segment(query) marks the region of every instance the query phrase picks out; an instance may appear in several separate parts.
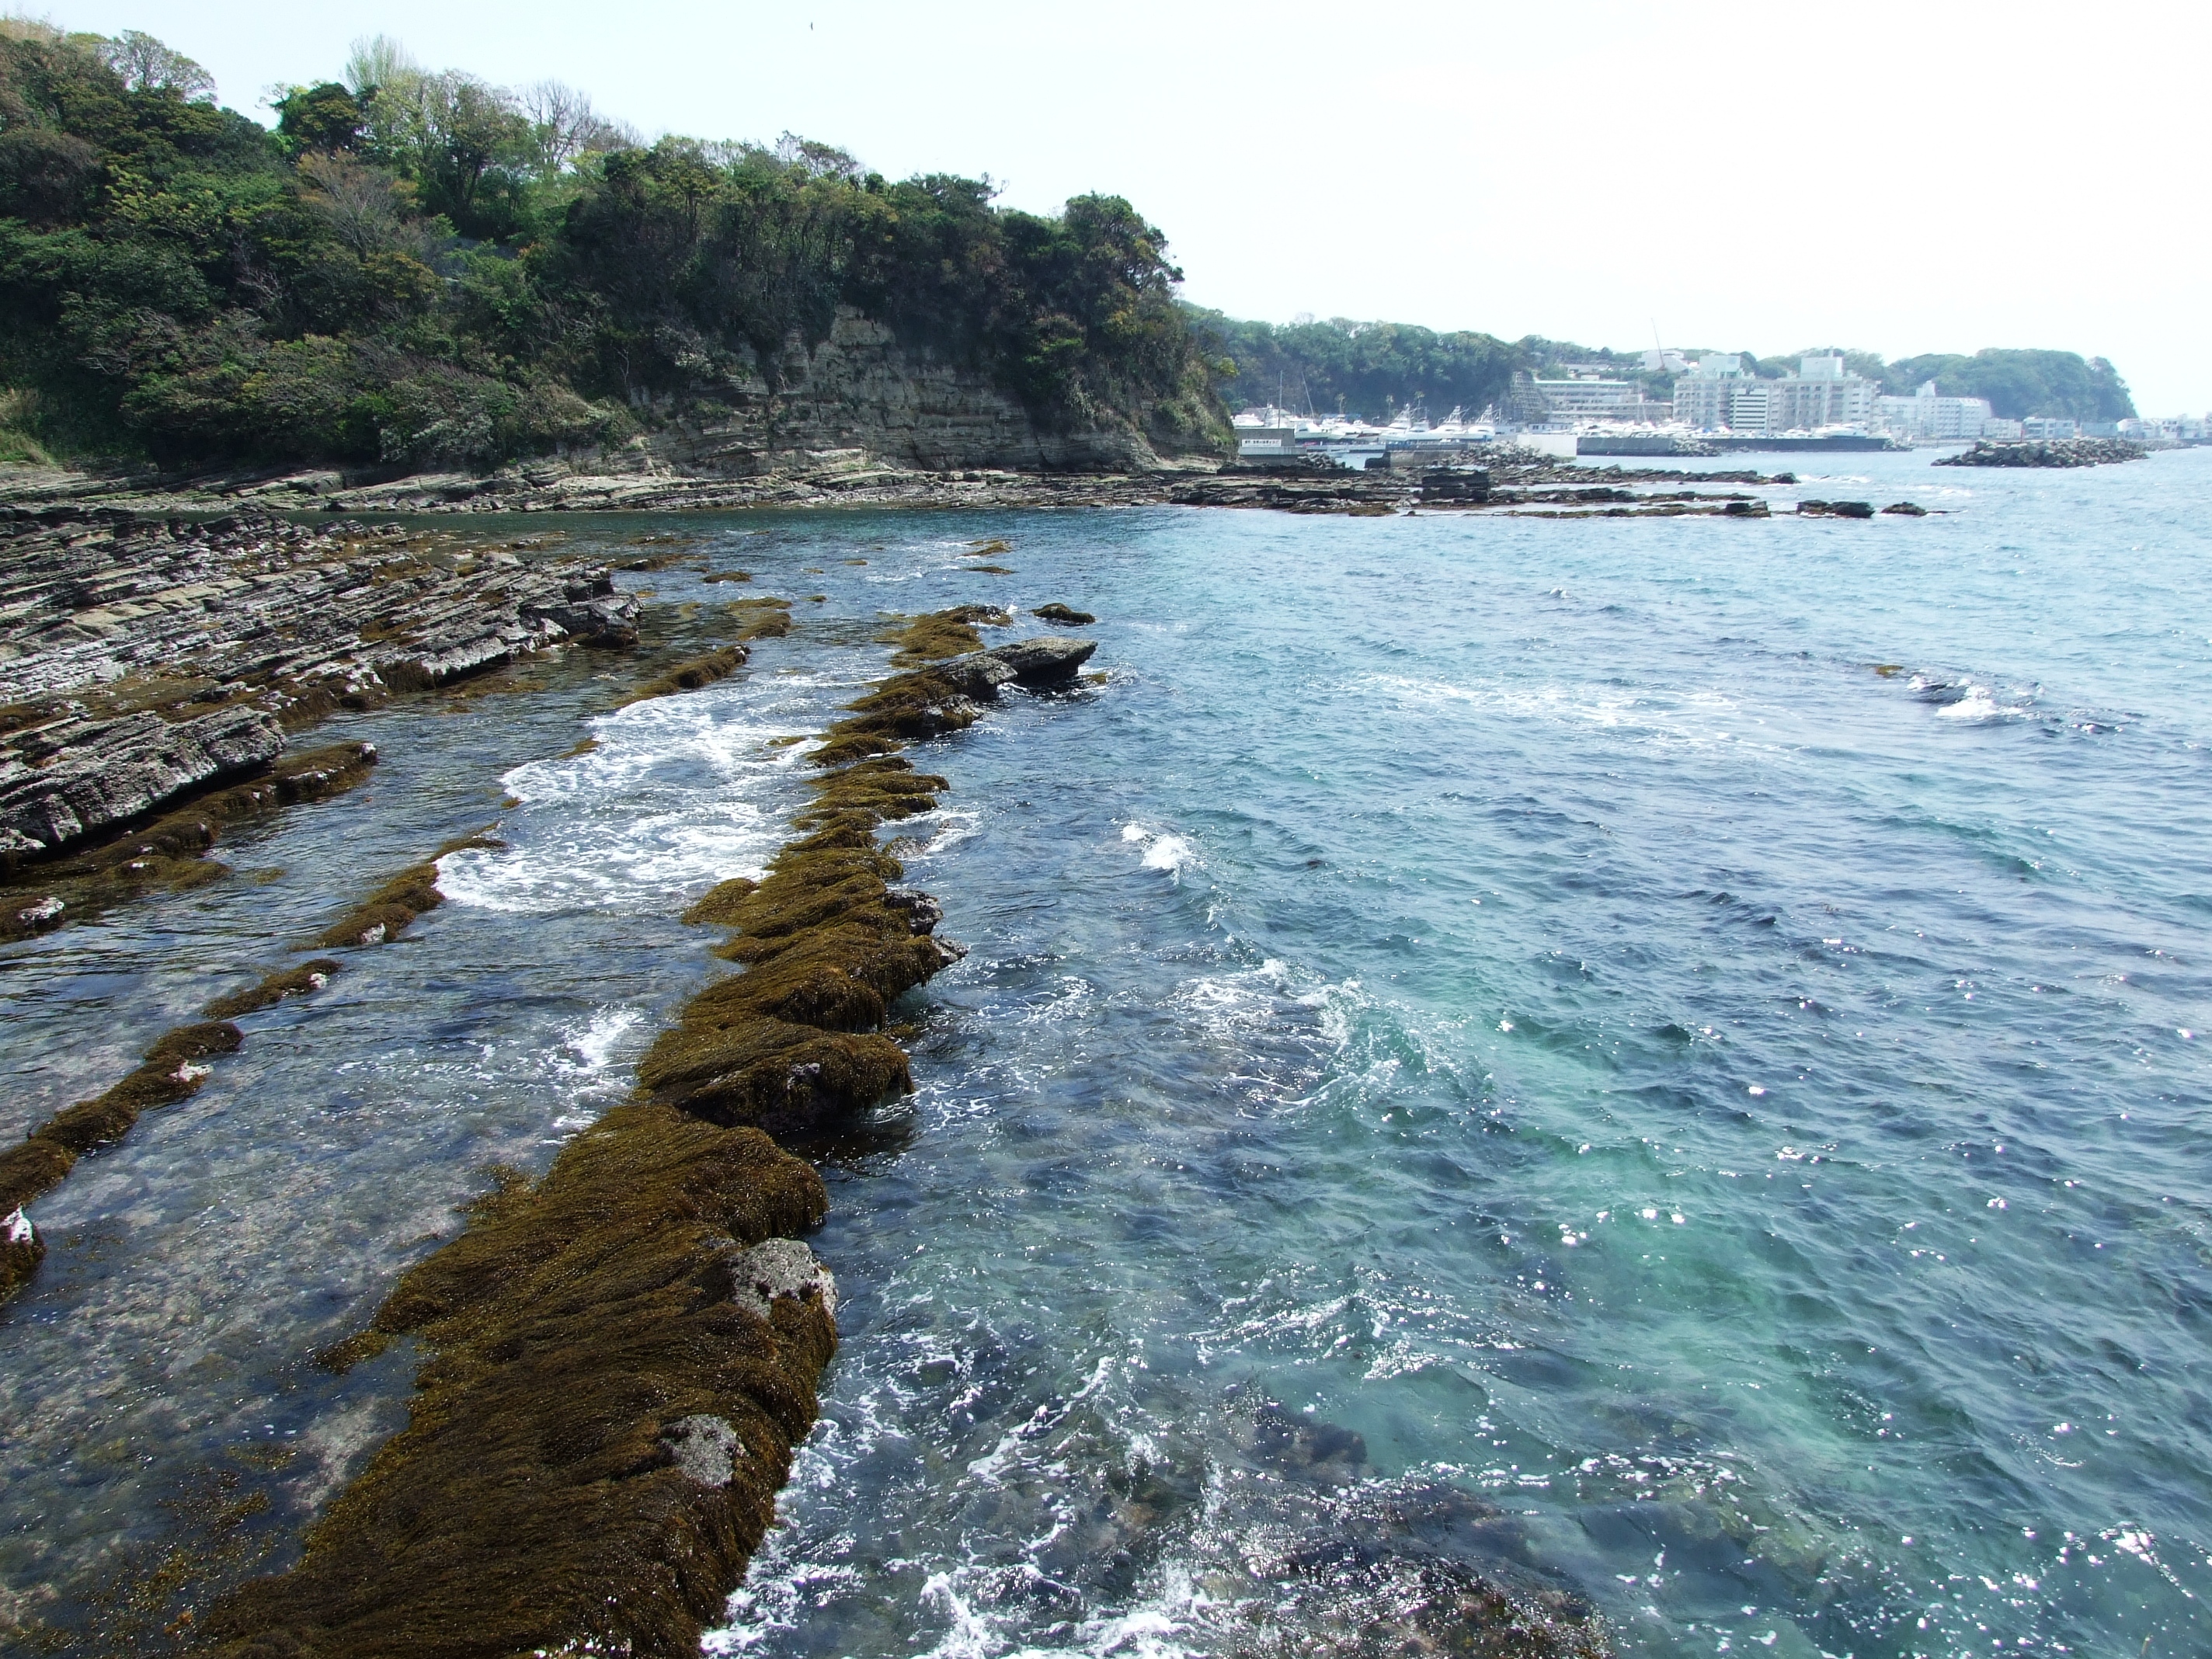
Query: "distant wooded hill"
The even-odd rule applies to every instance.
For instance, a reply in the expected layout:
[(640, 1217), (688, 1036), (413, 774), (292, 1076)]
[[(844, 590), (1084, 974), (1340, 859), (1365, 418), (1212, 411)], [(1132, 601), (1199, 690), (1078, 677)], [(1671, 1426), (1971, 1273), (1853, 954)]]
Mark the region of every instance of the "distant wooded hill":
[[(1600, 366), (1625, 379), (1642, 380), (1653, 398), (1666, 398), (1672, 377), (1646, 374), (1641, 353), (1595, 349), (1530, 336), (1512, 342), (1476, 331), (1441, 332), (1412, 325), (1333, 319), (1285, 325), (1240, 320), (1193, 308), (1193, 326), (1216, 362), (1217, 382), (1231, 408), (1268, 404), (1382, 419), (1415, 403), (1439, 419), (1454, 404), (1472, 414), (1504, 401), (1515, 374), (1560, 374), (1571, 365)], [(2059, 350), (1990, 349), (1972, 355), (1929, 355), (1887, 362), (1874, 354), (1844, 350), (1848, 366), (1896, 395), (1911, 395), (1931, 378), (1943, 394), (1986, 398), (2001, 417), (2056, 415), (2087, 421), (2114, 421), (2136, 413), (2127, 387), (2109, 361)], [(1808, 348), (1804, 354), (1765, 357), (1742, 352), (1745, 367), (1769, 378), (1796, 372), (1800, 356), (1835, 348)]]

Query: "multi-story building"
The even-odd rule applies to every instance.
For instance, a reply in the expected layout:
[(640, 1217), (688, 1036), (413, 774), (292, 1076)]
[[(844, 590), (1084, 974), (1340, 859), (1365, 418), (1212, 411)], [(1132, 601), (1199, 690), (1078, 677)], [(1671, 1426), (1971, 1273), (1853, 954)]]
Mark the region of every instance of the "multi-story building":
[(1877, 398), (1877, 416), (1883, 427), (1894, 435), (1923, 441), (1958, 441), (1998, 435), (1992, 428), (1994, 418), (1990, 404), (1984, 398), (1939, 395), (1935, 381), (1929, 380), (1911, 398), (1885, 396)]
[(2079, 435), (2079, 426), (2075, 420), (2065, 417), (2029, 416), (2022, 420), (2022, 435), (2030, 441), (2057, 441), (2071, 440)]
[(1698, 430), (1722, 430), (1766, 435), (1834, 426), (1867, 426), (1875, 415), (1875, 384), (1846, 369), (1840, 356), (1816, 355), (1802, 358), (1798, 374), (1768, 380), (1745, 374), (1738, 356), (1725, 355), (1702, 358), (1693, 371), (1675, 380), (1673, 410), (1676, 419)]
[(1693, 369), (1679, 375), (1674, 383), (1673, 406), (1674, 418), (1695, 430), (1714, 430), (1733, 427), (1731, 396), (1747, 384), (1739, 357), (1733, 355), (1717, 355), (1700, 359)]
[(1643, 402), (1642, 386), (1637, 382), (1579, 374), (1560, 379), (1533, 378), (1529, 387), (1548, 416), (1555, 420), (1607, 419), (1636, 419), (1634, 410)]

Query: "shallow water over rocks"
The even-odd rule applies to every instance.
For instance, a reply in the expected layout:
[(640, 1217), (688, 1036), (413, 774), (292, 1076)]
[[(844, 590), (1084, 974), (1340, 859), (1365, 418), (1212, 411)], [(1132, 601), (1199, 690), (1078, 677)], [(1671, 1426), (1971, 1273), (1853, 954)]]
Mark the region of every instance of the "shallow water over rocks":
[[(118, 1078), (155, 1036), (265, 971), (383, 876), (495, 819), (507, 847), (447, 860), (444, 905), (308, 998), (241, 1018), (246, 1046), (39, 1206), (53, 1254), (0, 1318), (0, 1618), (160, 1634), (204, 1582), (283, 1563), (303, 1520), (404, 1417), (409, 1352), (331, 1376), (309, 1355), (351, 1332), (500, 1164), (540, 1170), (562, 1138), (623, 1095), (649, 1039), (720, 966), (678, 914), (716, 879), (757, 872), (801, 798), (795, 745), (884, 663), (879, 616), (977, 600), (1095, 611), (1101, 684), (1001, 703), (972, 730), (910, 752), (953, 784), (939, 812), (886, 830), (970, 955), (908, 1002), (918, 1090), (826, 1150), (833, 1211), (811, 1245), (836, 1275), (844, 1341), (774, 1533), (709, 1649), (763, 1655), (1474, 1651), (1503, 1605), (1527, 1619), (1520, 1650), (1573, 1652), (1590, 1608), (1630, 1653), (2187, 1652), (2212, 1641), (2203, 1346), (2212, 1294), (2201, 941), (2212, 900), (2202, 840), (2212, 715), (2204, 453), (2087, 473), (1928, 472), (1926, 455), (1873, 456), (1771, 497), (1914, 499), (1931, 517), (1749, 522), (1307, 518), (1182, 511), (571, 520), (568, 552), (673, 530), (738, 589), (682, 568), (623, 575), (671, 658), (710, 642), (729, 593), (793, 598), (796, 626), (728, 681), (616, 711), (629, 682), (582, 652), (324, 729), (382, 751), (369, 784), (225, 838), (233, 878), (0, 951), (9, 1134)], [(1012, 576), (975, 573), (963, 550), (995, 537)]]

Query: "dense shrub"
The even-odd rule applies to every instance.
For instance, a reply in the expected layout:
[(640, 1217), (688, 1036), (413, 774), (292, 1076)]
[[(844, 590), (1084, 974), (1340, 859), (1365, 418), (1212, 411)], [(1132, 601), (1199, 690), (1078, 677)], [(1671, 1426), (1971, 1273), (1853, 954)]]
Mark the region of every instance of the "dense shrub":
[(889, 183), (832, 148), (787, 137), (775, 148), (670, 138), (646, 147), (557, 85), (514, 94), (459, 73), (425, 74), (382, 40), (358, 52), (349, 82), (295, 88), (280, 100), (276, 132), (212, 104), (205, 73), (146, 36), (106, 41), (19, 24), (0, 32), (0, 385), (37, 395), (21, 404), (33, 434), (68, 450), (142, 453), (170, 460), (334, 459), (405, 464), (475, 463), (623, 439), (637, 427), (788, 379), (792, 344), (818, 344), (845, 304), (884, 320), (904, 339), (989, 375), (1048, 427), (1137, 422), (1168, 442), (1217, 443), (1221, 411), (1181, 310), (1162, 237), (1119, 198), (1082, 197), (1054, 218), (997, 209), (986, 184), (944, 177)]

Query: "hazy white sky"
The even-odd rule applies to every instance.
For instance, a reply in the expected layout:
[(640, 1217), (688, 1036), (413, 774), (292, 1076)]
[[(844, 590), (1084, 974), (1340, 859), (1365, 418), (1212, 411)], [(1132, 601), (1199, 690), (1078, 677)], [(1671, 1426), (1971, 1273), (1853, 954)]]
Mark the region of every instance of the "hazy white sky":
[(1064, 6), (799, 0), (776, 6), (655, 0), (386, 0), (376, 8), (304, 8), (295, 0), (64, 0), (43, 12), (69, 28), (147, 30), (206, 65), (229, 105), (257, 114), (270, 86), (336, 76), (353, 37), (388, 32), (433, 67), (463, 67), (502, 84), (562, 78), (646, 131), (769, 140), (785, 129), (843, 145), (877, 171), (989, 173), (1012, 204), (1045, 210), (1085, 190), (1121, 192), (1167, 232), (1194, 301), (1279, 322), (1301, 311), (1627, 347), (1665, 343), (1776, 353), (1832, 343), (1899, 355), (2033, 344), (2112, 357), (2148, 414), (2212, 406), (2212, 325), (2207, 325), (2212, 7), (2156, 3), (1577, 4), (1422, 0), (1306, 6), (1290, 0)]

